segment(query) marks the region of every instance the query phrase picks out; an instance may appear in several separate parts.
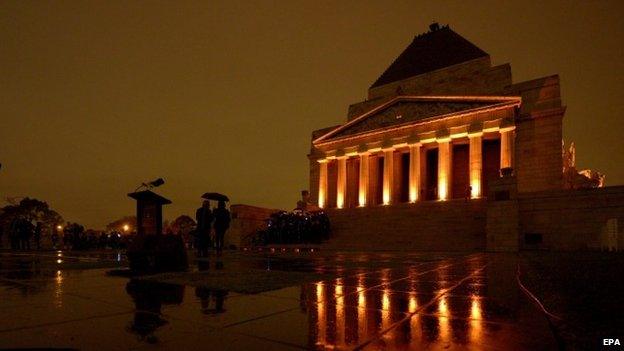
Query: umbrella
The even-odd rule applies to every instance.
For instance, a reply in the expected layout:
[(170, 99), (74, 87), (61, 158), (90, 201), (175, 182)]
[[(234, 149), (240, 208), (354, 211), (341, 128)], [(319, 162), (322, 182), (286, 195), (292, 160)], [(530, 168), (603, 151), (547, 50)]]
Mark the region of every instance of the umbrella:
[(202, 195), (202, 198), (209, 200), (222, 201), (229, 201), (229, 198), (225, 195), (218, 193), (213, 192), (209, 192)]

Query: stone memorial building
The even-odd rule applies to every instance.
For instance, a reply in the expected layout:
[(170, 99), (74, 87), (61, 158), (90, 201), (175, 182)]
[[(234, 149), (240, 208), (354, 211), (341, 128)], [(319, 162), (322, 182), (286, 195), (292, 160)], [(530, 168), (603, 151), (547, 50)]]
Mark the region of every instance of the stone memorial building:
[[(553, 75), (514, 84), (510, 64), (493, 65), (487, 53), (448, 27), (433, 23), (428, 32), (417, 36), (368, 89), (367, 100), (349, 105), (347, 119), (343, 124), (313, 131), (310, 155), (310, 191), (314, 201), (330, 215), (334, 235), (329, 246), (368, 248), (375, 247), (449, 250), (485, 249), (512, 250), (528, 246), (556, 248), (592, 247), (599, 245), (593, 235), (605, 221), (616, 215), (605, 213), (582, 239), (568, 240), (563, 233), (566, 225), (561, 218), (569, 196), (588, 196), (592, 198), (617, 198), (618, 207), (622, 205), (622, 189), (618, 187), (567, 192), (563, 191), (562, 122), (565, 112), (561, 99), (559, 76)], [(531, 207), (539, 198), (557, 208), (557, 224), (544, 225), (553, 215)]]

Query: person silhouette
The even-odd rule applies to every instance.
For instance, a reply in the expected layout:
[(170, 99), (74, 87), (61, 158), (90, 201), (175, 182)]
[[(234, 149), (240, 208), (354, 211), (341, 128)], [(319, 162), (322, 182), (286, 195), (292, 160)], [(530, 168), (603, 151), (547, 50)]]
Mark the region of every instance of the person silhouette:
[(226, 209), (224, 201), (219, 201), (217, 207), (214, 211), (215, 222), (214, 225), (217, 252), (219, 255), (222, 251), (224, 244), (224, 239), (225, 233), (229, 227), (231, 219), (230, 216), (230, 212)]
[(19, 233), (20, 249), (23, 250), (30, 250), (30, 239), (33, 229), (32, 223), (27, 219), (25, 218), (21, 218), (19, 225)]
[(34, 235), (35, 245), (37, 250), (40, 250), (40, 243), (42, 231), (42, 224), (41, 222), (37, 222), (34, 231)]
[(21, 227), (20, 229), (22, 219), (19, 215), (13, 219), (11, 223), (9, 235), (10, 241), (10, 245), (12, 250), (18, 250), (20, 246), (20, 237)]
[(198, 257), (208, 257), (208, 250), (210, 243), (210, 232), (211, 226), (213, 219), (213, 215), (210, 209), (210, 202), (207, 200), (205, 200), (200, 208), (197, 209), (196, 214), (197, 230), (196, 230), (198, 238)]

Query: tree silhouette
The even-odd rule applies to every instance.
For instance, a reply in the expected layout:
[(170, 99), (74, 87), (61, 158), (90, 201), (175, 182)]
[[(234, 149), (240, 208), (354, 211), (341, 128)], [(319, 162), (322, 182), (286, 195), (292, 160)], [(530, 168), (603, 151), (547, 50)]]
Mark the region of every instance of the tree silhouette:
[(32, 222), (41, 222), (44, 228), (49, 229), (54, 227), (64, 222), (63, 218), (55, 211), (50, 209), (48, 204), (44, 201), (32, 198), (25, 197), (18, 202), (6, 206), (0, 209), (0, 225), (7, 226), (18, 216), (22, 216)]
[(169, 224), (169, 229), (175, 234), (181, 235), (186, 237), (196, 226), (196, 222), (189, 216), (185, 215), (181, 215)]

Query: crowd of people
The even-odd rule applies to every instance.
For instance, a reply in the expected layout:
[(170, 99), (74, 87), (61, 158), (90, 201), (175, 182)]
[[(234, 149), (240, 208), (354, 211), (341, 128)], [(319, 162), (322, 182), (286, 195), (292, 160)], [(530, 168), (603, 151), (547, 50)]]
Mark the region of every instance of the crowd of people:
[[(55, 226), (47, 226), (40, 222), (34, 222), (23, 216), (16, 216), (7, 227), (0, 226), (0, 247), (4, 247), (3, 238), (6, 235), (8, 242), (8, 247), (13, 250), (70, 249), (77, 250), (100, 249), (110, 248), (117, 249), (125, 247), (127, 239), (118, 232), (112, 232), (108, 233), (91, 230), (87, 230), (81, 225), (77, 223), (68, 223), (63, 227), (62, 231)], [(46, 238), (44, 246), (44, 237)]]
[(268, 220), (266, 229), (258, 231), (252, 240), (253, 245), (287, 244), (318, 244), (329, 238), (330, 230), (330, 224), (328, 216), (317, 206), (310, 201), (310, 193), (305, 189), (301, 194), (303, 198), (297, 202), (297, 206), (292, 212), (282, 211), (273, 213)]
[[(34, 224), (26, 218), (22, 216), (18, 216), (12, 220), (9, 227), (8, 236), (11, 249), (18, 250), (31, 250), (31, 240), (34, 240), (34, 245), (38, 250), (40, 247), (42, 228), (42, 223), (38, 222)], [(3, 235), (2, 228), (0, 228), (0, 244), (2, 240)]]
[(53, 248), (60, 248), (76, 250), (103, 249), (109, 248), (116, 249), (125, 248), (127, 245), (127, 237), (122, 235), (117, 231), (113, 231), (109, 233), (92, 230), (87, 230), (85, 231), (83, 226), (77, 223), (68, 223), (63, 229), (62, 242), (62, 246), (58, 246), (58, 235), (56, 231), (52, 235), (52, 242)]

